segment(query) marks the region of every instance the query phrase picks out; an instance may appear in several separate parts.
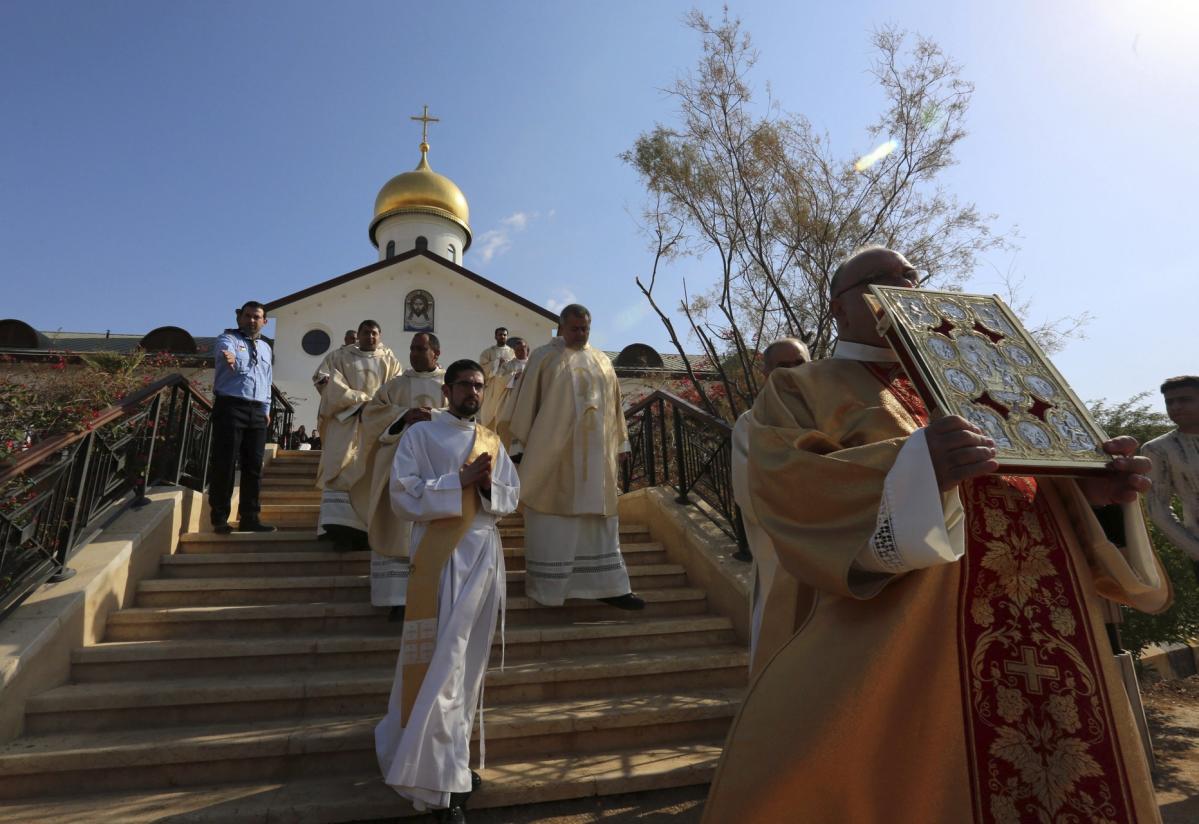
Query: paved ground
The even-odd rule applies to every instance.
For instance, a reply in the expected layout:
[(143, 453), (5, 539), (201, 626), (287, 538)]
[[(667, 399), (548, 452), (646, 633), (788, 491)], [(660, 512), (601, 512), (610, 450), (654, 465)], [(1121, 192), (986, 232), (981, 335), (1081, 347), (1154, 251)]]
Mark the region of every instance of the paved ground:
[(1199, 821), (1199, 675), (1183, 679), (1166, 681), (1144, 687), (1142, 691), (1157, 761), (1155, 784), (1164, 824), (1194, 824)]

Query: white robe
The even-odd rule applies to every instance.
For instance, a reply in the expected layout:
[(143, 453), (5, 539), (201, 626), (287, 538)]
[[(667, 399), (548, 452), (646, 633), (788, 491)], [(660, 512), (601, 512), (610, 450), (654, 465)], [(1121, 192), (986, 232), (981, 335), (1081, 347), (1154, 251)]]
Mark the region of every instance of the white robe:
[[(476, 707), (481, 707), (482, 684), (505, 591), (505, 571), (497, 524), (500, 517), (516, 510), (520, 486), (515, 468), (502, 448), (493, 458), (490, 498), (481, 496), (481, 508), (442, 571), (436, 641), (432, 659), (405, 728), (400, 725), (403, 647), (399, 656), (387, 714), (375, 729), (376, 752), (384, 781), (419, 809), (448, 807), (450, 792), (470, 792), (470, 740)], [(415, 558), (429, 521), (461, 515), (462, 493), (458, 473), (474, 442), (475, 426), (448, 413), (435, 413), (434, 420), (415, 424), (404, 433), (396, 452), (391, 479), (391, 501), (397, 516), (414, 522), (412, 540)]]

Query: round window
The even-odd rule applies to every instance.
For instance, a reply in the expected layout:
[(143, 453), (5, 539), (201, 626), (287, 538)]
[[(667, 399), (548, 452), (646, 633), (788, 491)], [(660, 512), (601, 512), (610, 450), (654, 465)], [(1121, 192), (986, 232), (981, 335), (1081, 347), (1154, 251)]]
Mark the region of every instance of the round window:
[(327, 332), (319, 329), (314, 329), (307, 332), (303, 337), (301, 343), (303, 350), (308, 354), (314, 356), (318, 356), (327, 352), (331, 344), (331, 340)]

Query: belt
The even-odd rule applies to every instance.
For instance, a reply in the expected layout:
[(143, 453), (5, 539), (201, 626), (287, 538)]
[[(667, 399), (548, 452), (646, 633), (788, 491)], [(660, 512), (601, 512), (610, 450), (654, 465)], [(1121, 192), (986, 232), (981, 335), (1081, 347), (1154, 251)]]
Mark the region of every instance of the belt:
[(261, 406), (268, 403), (263, 401), (235, 396), (216, 394), (216, 401), (241, 405), (252, 405)]

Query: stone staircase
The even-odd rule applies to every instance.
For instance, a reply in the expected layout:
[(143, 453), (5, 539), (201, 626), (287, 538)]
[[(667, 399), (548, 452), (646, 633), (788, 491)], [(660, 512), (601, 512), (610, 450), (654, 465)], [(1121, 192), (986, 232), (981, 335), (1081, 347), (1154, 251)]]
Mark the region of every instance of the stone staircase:
[[(140, 582), (135, 606), (110, 614), (103, 643), (73, 651), (71, 682), (30, 699), (24, 736), (0, 748), (0, 822), (110, 822), (326, 822), (376, 820), (415, 815), (378, 777), (371, 731), (387, 705), (399, 644), (399, 628), (369, 603), (369, 552), (334, 553), (314, 535), (320, 495), (311, 487), (319, 452), (280, 452), (264, 474), (262, 518), (281, 530), (268, 535), (193, 533), (182, 536), (177, 555), (163, 557), (157, 578)], [(747, 651), (737, 643), (730, 619), (709, 613), (705, 592), (689, 587), (683, 567), (671, 564), (644, 524), (621, 524), (621, 540), (634, 588), (648, 603), (643, 613), (627, 613), (587, 600), (547, 609), (524, 598), (523, 529), (518, 516), (500, 524), (508, 573), (506, 664), (501, 671), (498, 633), (486, 685), (486, 786), (471, 801), (472, 808), (507, 806), (698, 784), (709, 780), (747, 680)]]

